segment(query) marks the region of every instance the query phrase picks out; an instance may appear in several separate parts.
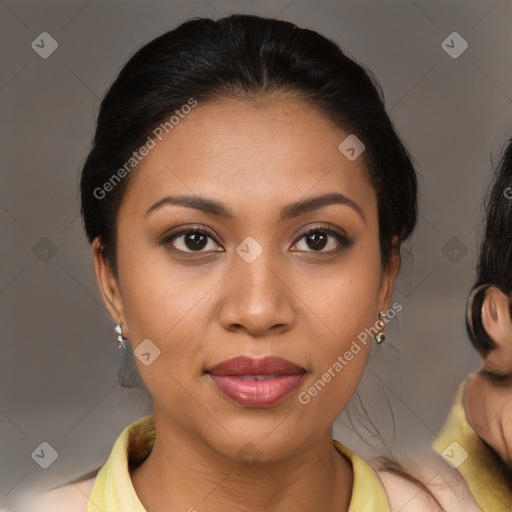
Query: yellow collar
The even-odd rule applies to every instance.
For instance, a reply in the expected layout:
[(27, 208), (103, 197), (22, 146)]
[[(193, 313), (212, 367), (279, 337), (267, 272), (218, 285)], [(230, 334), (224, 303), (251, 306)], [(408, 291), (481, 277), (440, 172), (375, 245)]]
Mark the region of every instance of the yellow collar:
[[(137, 495), (131, 481), (128, 464), (130, 460), (142, 461), (149, 452), (154, 443), (155, 437), (154, 416), (146, 416), (125, 428), (116, 441), (109, 457), (104, 466), (100, 469), (90, 496), (86, 512), (146, 512)], [(354, 480), (349, 512), (390, 512), (387, 496), (381, 483), (373, 469), (354, 453), (337, 441), (333, 440), (336, 449), (349, 460), (353, 468)]]

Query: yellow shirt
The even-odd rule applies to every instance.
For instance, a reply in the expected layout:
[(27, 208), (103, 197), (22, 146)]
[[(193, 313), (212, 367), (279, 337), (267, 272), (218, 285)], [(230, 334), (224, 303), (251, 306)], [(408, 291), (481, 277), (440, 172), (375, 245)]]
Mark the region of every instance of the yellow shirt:
[[(144, 454), (148, 454), (155, 441), (154, 416), (147, 416), (126, 427), (116, 441), (107, 462), (100, 470), (89, 498), (87, 512), (146, 512), (137, 495), (131, 481), (128, 464), (135, 452), (136, 458), (143, 460)], [(336, 449), (350, 461), (354, 475), (352, 494), (349, 512), (390, 512), (389, 504), (386, 493), (379, 479), (373, 469), (360, 458), (337, 441), (333, 440)]]
[(472, 375), (460, 384), (453, 406), (440, 434), (432, 445), (435, 451), (440, 454), (448, 461), (454, 461), (454, 465), (465, 480), (470, 490), (477, 502), (484, 512), (510, 512), (512, 508), (512, 493), (508, 488), (506, 481), (497, 468), (494, 454), (473, 429), (467, 420), (463, 404), (466, 386)]

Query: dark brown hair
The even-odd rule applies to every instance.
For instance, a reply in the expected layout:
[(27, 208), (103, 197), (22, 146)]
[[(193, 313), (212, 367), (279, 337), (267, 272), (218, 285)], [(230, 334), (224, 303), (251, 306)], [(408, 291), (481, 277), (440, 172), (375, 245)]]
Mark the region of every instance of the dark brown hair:
[[(512, 138), (501, 157), (499, 166), (489, 187), (485, 204), (485, 230), (479, 253), (476, 280), (472, 288), (466, 316), (466, 325), (468, 334), (473, 345), (483, 358), (496, 346), (494, 341), (487, 333), (482, 321), (481, 312), (486, 290), (490, 286), (495, 286), (510, 298), (512, 293)], [(512, 319), (512, 304), (508, 308)]]

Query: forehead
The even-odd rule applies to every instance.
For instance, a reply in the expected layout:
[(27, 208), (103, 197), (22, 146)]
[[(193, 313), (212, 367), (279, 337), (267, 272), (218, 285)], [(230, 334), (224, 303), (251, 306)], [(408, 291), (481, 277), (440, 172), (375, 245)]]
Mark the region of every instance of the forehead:
[(348, 160), (337, 147), (350, 134), (333, 123), (307, 102), (293, 97), (274, 96), (252, 100), (224, 99), (197, 106), (181, 118), (168, 133), (164, 132), (160, 140), (155, 138), (155, 146), (134, 169), (123, 203), (142, 212), (164, 195), (177, 192), (205, 196), (223, 196), (227, 202), (240, 211), (283, 204), (304, 196), (327, 192), (340, 192), (358, 201), (371, 204), (374, 193), (362, 156), (353, 161)]

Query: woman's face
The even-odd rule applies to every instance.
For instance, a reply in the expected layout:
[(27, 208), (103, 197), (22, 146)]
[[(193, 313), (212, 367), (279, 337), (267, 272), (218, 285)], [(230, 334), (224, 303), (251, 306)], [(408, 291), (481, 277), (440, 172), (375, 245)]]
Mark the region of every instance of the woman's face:
[[(310, 105), (294, 97), (274, 96), (252, 102), (226, 99), (194, 107), (143, 159), (134, 171), (118, 214), (117, 242), (118, 282), (114, 279), (94, 243), (95, 262), (99, 284), (112, 317), (123, 324), (123, 334), (131, 340), (138, 369), (153, 399), (155, 417), (161, 430), (168, 429), (196, 443), (205, 443), (219, 453), (234, 459), (249, 441), (261, 459), (274, 460), (331, 433), (332, 423), (348, 403), (360, 379), (373, 340), (364, 330), (375, 327), (379, 311), (388, 309), (400, 258), (395, 252), (388, 271), (381, 264), (376, 194), (368, 176), (362, 155), (351, 162), (337, 147), (350, 134), (335, 126)], [(251, 373), (251, 366), (236, 364), (213, 376), (214, 365), (241, 356), (259, 360), (267, 356), (280, 357), (296, 365), (294, 369), (271, 365), (260, 371), (275, 376), (261, 382), (238, 375)], [(189, 207), (166, 199), (185, 196), (192, 198)], [(183, 234), (193, 228), (204, 233)], [(316, 228), (315, 233), (304, 236), (307, 229)], [(201, 197), (204, 210), (196, 201)]]

